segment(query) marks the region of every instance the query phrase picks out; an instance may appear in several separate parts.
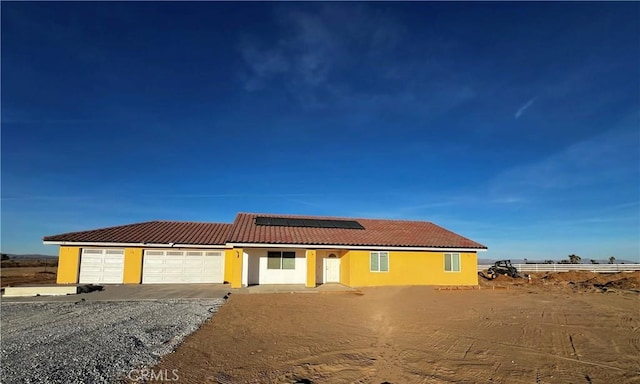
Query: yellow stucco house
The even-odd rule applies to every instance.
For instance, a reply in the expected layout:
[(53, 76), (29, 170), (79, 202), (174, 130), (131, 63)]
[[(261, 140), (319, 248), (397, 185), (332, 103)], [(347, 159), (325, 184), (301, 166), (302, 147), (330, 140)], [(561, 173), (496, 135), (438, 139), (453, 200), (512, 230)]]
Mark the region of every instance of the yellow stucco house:
[(230, 283), (232, 288), (258, 284), (305, 284), (308, 288), (327, 283), (341, 283), (348, 286), (420, 285), (477, 285), (477, 254), (487, 247), (429, 222), (417, 221), (389, 220), (240, 213), (231, 224), (186, 222), (153, 221), (44, 237), (44, 244), (60, 245), (57, 283), (62, 284), (90, 283), (104, 284)]

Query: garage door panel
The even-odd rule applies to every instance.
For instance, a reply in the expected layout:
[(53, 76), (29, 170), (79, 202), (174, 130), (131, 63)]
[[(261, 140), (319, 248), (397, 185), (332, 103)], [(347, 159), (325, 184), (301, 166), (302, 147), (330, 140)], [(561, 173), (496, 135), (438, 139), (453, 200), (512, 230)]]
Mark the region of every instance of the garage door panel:
[(122, 278), (114, 277), (104, 277), (101, 282), (103, 284), (120, 284), (124, 281), (123, 280)]
[(104, 260), (104, 261), (101, 266), (104, 269), (117, 269), (122, 270), (123, 262), (123, 260), (120, 260), (119, 262), (111, 260)]
[(221, 269), (221, 264), (217, 263), (219, 264), (214, 264), (204, 265), (203, 268), (205, 271), (214, 273), (218, 270)]
[(145, 251), (145, 255), (143, 261), (143, 277), (142, 282), (146, 284), (155, 283), (222, 283), (224, 279), (224, 256), (222, 252), (182, 251), (162, 251), (155, 250), (151, 251)]
[(163, 264), (164, 266), (164, 261), (162, 260), (151, 259), (147, 259), (146, 261), (145, 259), (145, 265), (149, 267), (158, 267), (162, 268)]
[(81, 257), (79, 282), (85, 284), (119, 284), (123, 283), (124, 262), (124, 251), (117, 249), (83, 249)]
[(163, 283), (162, 277), (160, 276), (148, 276), (145, 281), (142, 282), (145, 283), (150, 284), (157, 283)]

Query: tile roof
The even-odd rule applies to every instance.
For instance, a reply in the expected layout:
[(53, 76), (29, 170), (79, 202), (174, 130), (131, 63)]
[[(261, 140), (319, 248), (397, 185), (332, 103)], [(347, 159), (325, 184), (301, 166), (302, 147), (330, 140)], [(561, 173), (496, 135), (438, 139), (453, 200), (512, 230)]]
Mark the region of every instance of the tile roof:
[[(469, 248), (486, 249), (487, 247), (427, 221), (413, 221), (326, 217), (263, 214), (247, 213), (238, 213), (227, 242), (234, 243), (291, 244), (312, 245), (372, 246), (423, 247), (446, 248)], [(363, 225), (365, 229), (315, 228), (305, 227), (269, 226), (255, 224), (255, 217), (279, 217), (305, 219), (348, 220), (354, 220)]]
[[(43, 237), (45, 241), (59, 242), (102, 243), (128, 243), (214, 245), (223, 245), (228, 243), (278, 244), (361, 246), (404, 247), (461, 248), (486, 249), (487, 247), (432, 223), (424, 221), (412, 221), (333, 217), (239, 213), (233, 224), (162, 221), (154, 221)], [(255, 217), (275, 217), (314, 220), (354, 220), (360, 223), (365, 229), (322, 228), (255, 225)]]
[(202, 245), (224, 245), (230, 232), (232, 224), (164, 221), (152, 221), (119, 226), (85, 231), (68, 233), (44, 237), (44, 241), (84, 242), (93, 243), (145, 243), (168, 244), (168, 243)]

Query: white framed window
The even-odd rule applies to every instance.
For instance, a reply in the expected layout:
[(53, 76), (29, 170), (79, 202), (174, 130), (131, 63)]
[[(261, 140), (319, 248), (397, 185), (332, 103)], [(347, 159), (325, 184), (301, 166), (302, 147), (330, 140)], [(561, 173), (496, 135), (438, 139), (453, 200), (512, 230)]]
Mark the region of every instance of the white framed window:
[(458, 253), (445, 253), (444, 256), (444, 262), (445, 268), (444, 268), (446, 272), (460, 272), (460, 254)]
[(269, 251), (267, 261), (267, 269), (274, 269), (291, 270), (295, 269), (295, 252)]
[(376, 251), (370, 253), (370, 272), (389, 272), (389, 252), (380, 252)]

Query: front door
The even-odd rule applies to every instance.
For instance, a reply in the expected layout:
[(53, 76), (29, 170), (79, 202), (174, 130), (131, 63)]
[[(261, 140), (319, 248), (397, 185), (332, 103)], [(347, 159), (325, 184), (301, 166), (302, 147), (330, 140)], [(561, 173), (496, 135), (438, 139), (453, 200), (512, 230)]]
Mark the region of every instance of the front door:
[(329, 257), (324, 259), (325, 261), (325, 283), (336, 283), (340, 282), (340, 258), (334, 257)]

